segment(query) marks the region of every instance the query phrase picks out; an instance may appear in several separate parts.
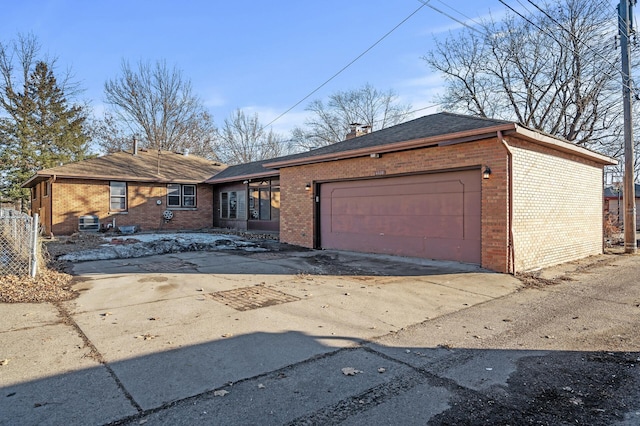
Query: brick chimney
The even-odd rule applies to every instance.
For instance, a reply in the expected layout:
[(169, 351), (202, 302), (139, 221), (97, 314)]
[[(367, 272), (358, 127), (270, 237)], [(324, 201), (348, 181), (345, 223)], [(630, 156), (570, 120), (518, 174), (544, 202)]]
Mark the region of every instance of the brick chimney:
[(350, 126), (350, 131), (346, 136), (346, 140), (352, 139), (363, 135), (371, 133), (371, 126), (369, 125), (363, 125), (359, 123), (351, 123)]

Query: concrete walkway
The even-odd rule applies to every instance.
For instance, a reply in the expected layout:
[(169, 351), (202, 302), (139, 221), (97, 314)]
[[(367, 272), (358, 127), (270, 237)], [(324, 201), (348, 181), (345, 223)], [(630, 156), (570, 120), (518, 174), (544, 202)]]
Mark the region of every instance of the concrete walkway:
[[(142, 258), (95, 261), (76, 264), (73, 271), (79, 278), (75, 288), (81, 292), (79, 298), (65, 303), (0, 305), (0, 360), (9, 360), (0, 367), (0, 424), (101, 424), (149, 419), (173, 403), (187, 404), (193, 398), (205, 398), (218, 405), (215, 422), (198, 406), (187, 416), (156, 418), (151, 423), (281, 424), (299, 419), (344, 400), (348, 396), (392, 386), (415, 386), (416, 372), (400, 362), (360, 346), (415, 324), (499, 298), (517, 290), (521, 283), (511, 276), (491, 273), (470, 265), (329, 251), (238, 253), (230, 252), (179, 253)], [(432, 403), (418, 409), (436, 413), (447, 407), (447, 392), (442, 388), (420, 383), (418, 392), (432, 392)], [(292, 397), (308, 387), (329, 390), (289, 405)], [(233, 397), (240, 392), (250, 396), (251, 406), (238, 406)], [(342, 370), (348, 366), (362, 372), (346, 376)]]

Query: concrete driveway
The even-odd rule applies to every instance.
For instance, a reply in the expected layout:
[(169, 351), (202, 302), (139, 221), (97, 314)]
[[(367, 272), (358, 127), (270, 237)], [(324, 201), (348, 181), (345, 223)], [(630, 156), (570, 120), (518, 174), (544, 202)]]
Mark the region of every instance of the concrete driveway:
[[(1, 360), (7, 360), (0, 368), (0, 424), (102, 424), (138, 418), (178, 401), (263, 377), (286, 367), (292, 368), (307, 360), (326, 356), (346, 347), (354, 347), (413, 325), (495, 299), (516, 291), (522, 284), (512, 276), (492, 273), (464, 264), (330, 251), (312, 251), (237, 253), (227, 252), (176, 253), (142, 258), (83, 262), (74, 266), (80, 296), (72, 301), (53, 304), (32, 304), (0, 305)], [(285, 421), (323, 406), (327, 400), (320, 398), (274, 422)], [(357, 352), (360, 365), (375, 370), (387, 362), (382, 358)], [(351, 366), (342, 351), (330, 368), (332, 373)], [(309, 387), (327, 373), (309, 373), (300, 375)], [(372, 386), (384, 379), (382, 373), (357, 386)], [(353, 391), (344, 383), (334, 396)]]

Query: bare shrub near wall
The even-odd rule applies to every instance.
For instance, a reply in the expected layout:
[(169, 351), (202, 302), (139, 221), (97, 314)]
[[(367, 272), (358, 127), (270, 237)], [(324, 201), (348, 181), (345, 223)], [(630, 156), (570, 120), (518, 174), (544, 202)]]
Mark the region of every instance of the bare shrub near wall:
[(616, 215), (609, 213), (607, 213), (604, 218), (604, 236), (606, 243), (610, 246), (614, 245), (620, 242), (620, 237), (621, 229)]
[[(11, 275), (29, 275), (33, 258), (33, 249), (32, 245), (34, 240), (33, 231), (32, 217), (28, 215), (14, 210), (6, 209), (0, 209), (0, 276)], [(41, 252), (38, 246), (37, 257)]]

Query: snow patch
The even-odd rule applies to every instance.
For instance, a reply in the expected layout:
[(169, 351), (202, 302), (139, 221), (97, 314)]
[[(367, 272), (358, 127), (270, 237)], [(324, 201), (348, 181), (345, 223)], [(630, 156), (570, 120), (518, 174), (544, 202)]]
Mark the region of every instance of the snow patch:
[(239, 250), (254, 252), (267, 250), (257, 246), (253, 242), (244, 240), (235, 235), (191, 233), (178, 233), (174, 234), (138, 234), (128, 237), (113, 237), (105, 238), (106, 243), (101, 248), (66, 254), (60, 257), (61, 260), (73, 262), (96, 260), (105, 260), (142, 257), (160, 254), (196, 251)]

